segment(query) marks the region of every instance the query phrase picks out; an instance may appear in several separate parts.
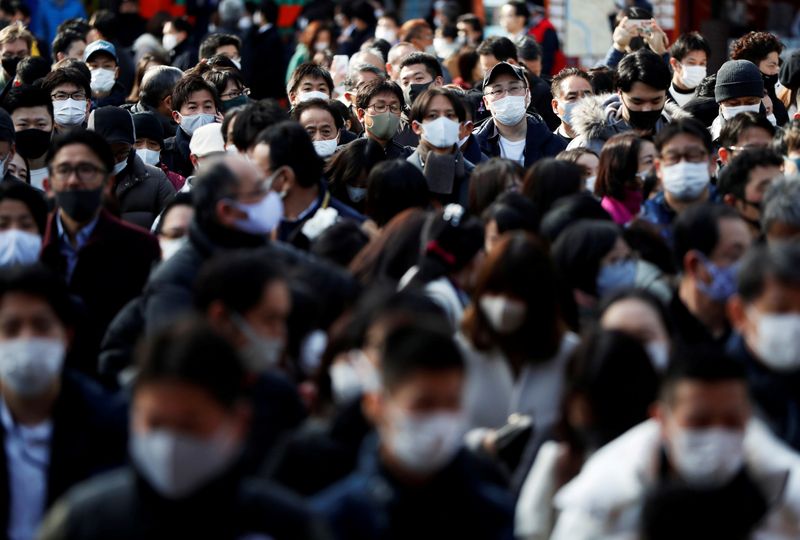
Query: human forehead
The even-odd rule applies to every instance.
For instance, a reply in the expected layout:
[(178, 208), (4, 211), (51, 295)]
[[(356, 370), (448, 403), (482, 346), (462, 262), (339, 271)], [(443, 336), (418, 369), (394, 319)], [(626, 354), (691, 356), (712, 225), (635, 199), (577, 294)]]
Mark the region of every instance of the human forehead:
[(592, 87), (590, 82), (581, 76), (573, 75), (562, 80), (559, 86), (564, 96), (572, 92), (581, 92), (592, 91)]
[(212, 94), (207, 90), (204, 89), (195, 91), (189, 94), (186, 101), (187, 104), (192, 103), (196, 104), (205, 102), (214, 101)]
[(517, 78), (507, 73), (503, 73), (496, 76), (486, 86), (490, 87), (501, 84), (505, 84), (513, 82), (522, 82)]
[(388, 92), (382, 92), (377, 94), (370, 99), (369, 104), (373, 104), (382, 103), (390, 105), (395, 103), (399, 104), (401, 102), (398, 98), (394, 93)]
[(663, 154), (672, 151), (672, 152), (683, 151), (692, 148), (698, 147), (706, 151), (707, 151), (703, 141), (698, 137), (694, 135), (686, 133), (679, 133), (665, 142), (662, 146), (661, 153)]
[(437, 110), (437, 111), (450, 110), (454, 110), (454, 107), (451, 101), (444, 96), (440, 95), (435, 95), (430, 101), (427, 108), (428, 111)]
[(303, 111), (299, 119), (300, 124), (305, 127), (310, 126), (316, 126), (322, 124), (326, 124), (335, 125), (335, 120), (329, 111), (316, 107), (312, 107)]
[(764, 128), (756, 126), (752, 126), (742, 130), (741, 130), (737, 139), (737, 146), (743, 146), (747, 144), (758, 143), (770, 143), (772, 140), (772, 135)]
[(642, 82), (638, 81), (632, 84), (630, 90), (624, 93), (628, 96), (646, 100), (656, 99), (660, 97), (664, 97), (666, 93), (666, 90), (660, 90)]
[(79, 86), (73, 83), (69, 82), (64, 82), (54, 87), (51, 93), (63, 92), (70, 93), (74, 93), (83, 90)]
[(103, 168), (103, 163), (91, 148), (81, 143), (75, 143), (69, 144), (59, 149), (55, 154), (52, 161), (52, 165), (67, 163), (89, 162)]

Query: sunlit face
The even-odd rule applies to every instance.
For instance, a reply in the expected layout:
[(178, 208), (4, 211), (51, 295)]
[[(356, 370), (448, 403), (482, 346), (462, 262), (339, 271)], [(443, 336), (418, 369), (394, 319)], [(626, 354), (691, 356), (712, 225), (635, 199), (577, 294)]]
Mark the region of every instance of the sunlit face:
[(579, 165), (584, 168), (584, 173), (583, 177), (586, 178), (597, 175), (599, 164), (599, 159), (596, 155), (588, 153), (583, 153), (576, 162)]
[(760, 71), (764, 74), (770, 76), (778, 74), (780, 70), (780, 66), (779, 55), (776, 51), (771, 51), (764, 59), (759, 62), (758, 66)]
[(318, 141), (336, 139), (338, 135), (338, 131), (333, 117), (327, 110), (316, 108), (310, 108), (303, 111), (299, 119), (299, 122), (310, 136), (313, 141)]
[[(199, 114), (217, 114), (216, 104), (212, 95), (208, 90), (200, 90), (190, 94), (188, 98), (182, 105), (179, 111), (181, 116), (189, 116)], [(176, 122), (180, 124), (180, 117), (176, 117)]]
[(194, 215), (194, 208), (189, 205), (180, 204), (171, 207), (167, 213), (163, 215), (159, 237), (166, 239), (175, 239), (183, 237), (188, 234), (189, 227)]
[(629, 92), (621, 92), (622, 99), (625, 109), (632, 111), (653, 111), (663, 109), (666, 98), (666, 90), (659, 90), (641, 82), (634, 82)]

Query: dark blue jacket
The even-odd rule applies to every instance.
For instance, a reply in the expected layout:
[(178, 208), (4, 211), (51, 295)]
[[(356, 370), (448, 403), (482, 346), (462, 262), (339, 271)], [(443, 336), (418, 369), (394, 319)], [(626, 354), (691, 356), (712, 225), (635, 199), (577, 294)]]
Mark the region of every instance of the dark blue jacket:
[(164, 142), (164, 149), (161, 153), (161, 161), (169, 170), (177, 173), (187, 178), (193, 174), (194, 168), (190, 160), (190, 150), (189, 145), (191, 138), (178, 126), (173, 137), (166, 138)]
[(364, 445), (357, 471), (313, 499), (312, 506), (327, 519), (336, 539), (366, 540), (433, 538), (513, 539), (514, 502), (510, 493), (499, 486), (483, 480), (478, 473), (480, 466), (469, 452), (462, 449), (451, 463), (423, 485), (410, 486), (401, 483), (380, 463), (377, 440), (369, 437)]
[(461, 151), (465, 159), (476, 166), (481, 163), (488, 160), (490, 158), (480, 150), (481, 148), (474, 134), (470, 134), (467, 142), (465, 146)]
[(312, 218), (319, 209), (330, 207), (336, 209), (340, 217), (353, 220), (360, 224), (364, 222), (367, 218), (331, 195), (326, 186), (324, 181), (320, 181), (319, 186), (319, 195), (312, 207), (305, 211), (301, 218), (293, 221), (282, 219), (278, 229), (278, 239), (282, 241), (290, 240), (296, 232), (301, 228), (304, 223)]
[[(527, 123), (526, 143), (524, 153), (524, 167), (529, 167), (541, 158), (554, 156), (566, 148), (566, 144), (562, 138), (552, 133), (541, 118), (528, 115)], [(501, 153), (499, 141), (500, 134), (496, 127), (493, 119), (489, 119), (473, 131), (482, 152), (490, 157), (501, 157)]]

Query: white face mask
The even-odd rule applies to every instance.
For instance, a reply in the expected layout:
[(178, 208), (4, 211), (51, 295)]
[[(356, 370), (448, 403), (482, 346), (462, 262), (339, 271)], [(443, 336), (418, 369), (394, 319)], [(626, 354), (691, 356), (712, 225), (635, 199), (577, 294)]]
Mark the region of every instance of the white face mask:
[(162, 261), (168, 260), (170, 258), (176, 253), (188, 242), (188, 236), (185, 236), (177, 238), (160, 238), (159, 241), (162, 257)]
[(136, 149), (136, 153), (142, 161), (146, 164), (153, 166), (157, 166), (160, 160), (160, 151), (156, 151), (145, 148)]
[(66, 351), (64, 343), (60, 340), (48, 338), (21, 338), (0, 342), (0, 377), (4, 386), (16, 394), (23, 397), (35, 397), (45, 392), (60, 375), (63, 365)]
[(247, 368), (254, 373), (262, 373), (275, 368), (280, 361), (284, 346), (282, 340), (261, 335), (253, 329), (251, 325), (240, 314), (232, 313), (232, 320), (239, 330), (246, 338), (248, 343), (240, 352)]
[(767, 114), (767, 119), (774, 127), (777, 126), (777, 120), (775, 115), (771, 113), (768, 116)]
[(584, 182), (585, 182), (585, 187), (588, 192), (592, 194), (594, 193), (594, 190), (597, 177), (598, 176), (594, 175), (586, 178)]
[(705, 78), (707, 74), (707, 70), (706, 66), (689, 66), (681, 64), (683, 73), (681, 77), (681, 80), (686, 88), (693, 89), (697, 87)]
[[(114, 85), (115, 81), (115, 70), (102, 68), (96, 68), (91, 70), (91, 81), (90, 86), (93, 93), (106, 93), (110, 91)], [(84, 104), (84, 113), (85, 111), (85, 102)]]
[(59, 101), (53, 101), (54, 113), (54, 121), (60, 126), (75, 126), (80, 125), (84, 122), (86, 118), (87, 102), (68, 98), (70, 99)]
[(503, 98), (495, 101), (491, 103), (491, 110), (493, 118), (498, 122), (506, 126), (516, 126), (525, 116), (527, 107), (526, 100), (526, 96), (513, 96), (507, 95)]
[(112, 174), (115, 175), (119, 175), (127, 166), (128, 162), (127, 157), (126, 159), (120, 162), (116, 163), (115, 164), (112, 170)]
[(191, 115), (187, 115), (185, 116), (178, 113), (181, 121), (179, 125), (184, 132), (191, 137), (196, 130), (203, 126), (216, 122), (216, 114), (202, 113)]
[(460, 124), (444, 116), (441, 116), (435, 120), (423, 122), (421, 138), (427, 141), (428, 143), (437, 148), (447, 148), (451, 147), (457, 143), (459, 139), (459, 132)]
[(699, 197), (707, 187), (710, 181), (709, 167), (707, 162), (693, 163), (685, 161), (680, 161), (679, 163), (661, 167), (662, 179), (664, 189), (680, 201), (690, 201)]
[(171, 51), (177, 46), (178, 42), (176, 34), (164, 34), (162, 38), (162, 44), (167, 51)]
[(259, 27), (263, 25), (264, 23), (263, 15), (260, 11), (256, 11), (253, 15), (252, 20), (253, 24), (254, 24)]
[(572, 102), (559, 102), (560, 106), (563, 108), (564, 112), (561, 116), (561, 119), (564, 124), (571, 125), (572, 121), (572, 114), (576, 106), (580, 102), (576, 100)]
[(436, 50), (433, 44), (426, 46), (425, 50), (424, 52), (431, 55), (435, 57), (437, 56)]
[(270, 191), (260, 202), (248, 204), (232, 201), (237, 208), (247, 214), (247, 218), (236, 220), (236, 228), (243, 232), (255, 235), (267, 235), (279, 224), (283, 214), (283, 203), (280, 195), (274, 191)]
[(395, 44), (397, 40), (397, 34), (395, 30), (384, 27), (378, 26), (375, 31), (375, 39), (382, 39), (386, 41), (391, 45)]
[(367, 195), (367, 188), (350, 186), (351, 185), (346, 185), (346, 189), (349, 197), (352, 202), (357, 203), (365, 199)]
[(501, 295), (494, 295), (486, 294), (479, 299), (479, 307), (493, 329), (500, 334), (511, 334), (520, 328), (524, 322), (527, 314), (527, 307), (525, 303), (521, 301), (508, 298)]
[(652, 364), (657, 373), (664, 373), (668, 367), (669, 361), (669, 347), (668, 343), (661, 341), (649, 341), (645, 347)]
[(790, 372), (800, 369), (800, 314), (795, 313), (777, 314), (766, 313), (757, 315), (757, 336), (755, 346), (755, 351), (763, 363), (771, 369), (780, 372)]
[(717, 427), (704, 429), (695, 429), (677, 428), (667, 447), (670, 461), (680, 477), (690, 485), (701, 488), (712, 488), (722, 486), (731, 480), (741, 469), (744, 463), (743, 431)]
[(129, 452), (132, 460), (138, 470), (156, 492), (165, 498), (178, 499), (192, 494), (209, 482), (220, 476), (231, 466), (238, 456), (240, 447), (233, 439), (229, 428), (224, 426), (208, 439), (199, 438), (164, 429), (151, 431), (144, 434), (133, 432), (130, 437)]
[(398, 409), (392, 409), (390, 413), (390, 427), (383, 438), (392, 454), (404, 467), (413, 472), (421, 474), (433, 473), (447, 465), (455, 456), (461, 446), (466, 424), (462, 412), (440, 412), (421, 415), (417, 415)]
[(297, 98), (299, 102), (303, 102), (308, 101), (314, 99), (321, 99), (327, 101), (331, 98), (329, 95), (321, 91), (315, 91), (300, 92)]
[(751, 105), (733, 106), (727, 106), (721, 105), (720, 110), (722, 115), (725, 120), (730, 120), (740, 114), (747, 112), (752, 112), (757, 114), (760, 110), (760, 103)]
[(312, 141), (312, 143), (318, 156), (326, 158), (334, 154), (338, 145), (337, 139), (332, 139), (330, 140), (324, 140)]
[(38, 259), (42, 244), (42, 240), (39, 235), (18, 229), (10, 229), (0, 232), (0, 266), (7, 266), (19, 264), (27, 265), (35, 263)]
[(329, 369), (334, 400), (338, 404), (345, 404), (365, 392), (375, 392), (381, 388), (379, 377), (373, 364), (360, 349), (353, 349), (347, 353), (345, 360), (336, 361)]

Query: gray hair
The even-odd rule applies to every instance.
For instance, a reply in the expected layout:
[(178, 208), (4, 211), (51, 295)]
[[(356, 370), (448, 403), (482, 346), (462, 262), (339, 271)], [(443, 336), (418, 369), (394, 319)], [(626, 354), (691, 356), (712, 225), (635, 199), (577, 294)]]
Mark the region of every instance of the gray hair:
[(183, 72), (178, 68), (170, 66), (153, 66), (146, 71), (142, 79), (140, 91), (140, 102), (151, 107), (157, 107), (164, 97), (171, 94), (174, 87), (183, 76)]
[(386, 73), (383, 71), (370, 64), (363, 63), (350, 68), (344, 82), (345, 91), (354, 91), (357, 83), (357, 74), (364, 72), (371, 72), (382, 78), (386, 78)]
[(762, 204), (762, 213), (761, 220), (762, 230), (766, 233), (774, 223), (784, 223), (800, 230), (800, 176), (795, 175), (789, 177), (776, 179), (771, 185), (764, 197)]

